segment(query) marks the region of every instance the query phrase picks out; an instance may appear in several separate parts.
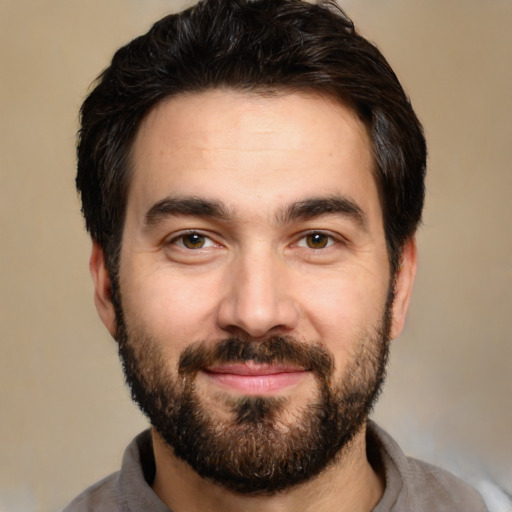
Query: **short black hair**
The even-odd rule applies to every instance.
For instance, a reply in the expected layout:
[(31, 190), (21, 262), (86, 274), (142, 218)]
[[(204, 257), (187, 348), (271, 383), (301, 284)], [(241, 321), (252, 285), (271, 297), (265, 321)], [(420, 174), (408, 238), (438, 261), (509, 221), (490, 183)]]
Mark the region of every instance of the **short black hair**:
[(130, 150), (141, 122), (153, 107), (164, 99), (183, 92), (198, 92), (216, 88), (263, 92), (308, 90), (334, 97), (354, 111), (366, 126), (370, 135), (375, 163), (375, 176), (381, 199), (387, 245), (392, 271), (396, 271), (403, 245), (416, 231), (423, 210), (426, 146), (422, 128), (397, 77), (377, 47), (358, 34), (350, 18), (332, 1), (321, 1), (314, 4), (300, 0), (202, 0), (196, 5), (180, 13), (169, 15), (154, 24), (151, 29), (116, 52), (109, 67), (99, 76), (94, 88), (82, 105), (77, 151), (78, 167), (76, 182), (88, 231), (103, 248), (110, 275), (116, 276), (130, 179)]

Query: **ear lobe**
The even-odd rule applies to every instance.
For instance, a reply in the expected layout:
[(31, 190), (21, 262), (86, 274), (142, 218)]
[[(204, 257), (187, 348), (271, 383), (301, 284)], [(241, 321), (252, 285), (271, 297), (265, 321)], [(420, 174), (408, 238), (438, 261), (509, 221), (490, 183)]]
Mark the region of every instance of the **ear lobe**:
[(395, 295), (392, 310), (392, 316), (391, 339), (397, 338), (403, 330), (405, 323), (411, 297), (417, 266), (417, 250), (415, 237), (411, 237), (405, 244), (403, 248), (400, 267), (395, 277), (394, 288), (395, 286)]
[(93, 242), (89, 266), (95, 288), (94, 297), (96, 308), (101, 319), (108, 330), (112, 337), (115, 337), (116, 329), (117, 325), (115, 312), (112, 300), (112, 290), (110, 277), (106, 266), (104, 253), (102, 248), (95, 240)]

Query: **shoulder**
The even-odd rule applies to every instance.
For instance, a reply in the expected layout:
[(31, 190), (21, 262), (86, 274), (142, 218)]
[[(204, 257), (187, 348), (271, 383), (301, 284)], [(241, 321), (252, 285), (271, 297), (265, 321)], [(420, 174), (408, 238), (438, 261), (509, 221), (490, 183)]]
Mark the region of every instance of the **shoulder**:
[(115, 485), (118, 473), (113, 474), (92, 485), (70, 502), (61, 512), (88, 512), (92, 511), (97, 512), (116, 512), (121, 510), (116, 494)]
[(448, 471), (413, 458), (407, 458), (407, 472), (405, 476), (408, 488), (411, 503), (419, 502), (427, 510), (436, 510), (440, 512), (453, 512), (457, 511), (472, 512), (485, 512), (487, 509), (479, 493), (471, 486)]
[(372, 457), (380, 463), (385, 479), (385, 491), (382, 499), (376, 508), (374, 512), (487, 512), (486, 507), (479, 493), (468, 484), (451, 473), (445, 470), (427, 463), (406, 456), (395, 441), (382, 429), (370, 420), (368, 424), (367, 439), (368, 449), (373, 453)]
[(168, 512), (167, 508), (153, 491), (150, 485), (154, 478), (155, 468), (151, 432), (147, 430), (138, 435), (128, 446), (124, 453), (120, 471), (112, 474), (88, 488), (67, 505), (61, 512), (120, 512), (137, 511)]

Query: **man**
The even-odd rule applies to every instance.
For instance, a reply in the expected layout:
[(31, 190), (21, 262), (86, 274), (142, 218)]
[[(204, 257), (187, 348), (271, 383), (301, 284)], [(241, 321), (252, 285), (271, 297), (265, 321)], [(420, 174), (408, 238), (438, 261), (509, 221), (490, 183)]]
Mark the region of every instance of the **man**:
[(314, 5), (297, 0), (205, 0), (187, 11), (161, 19), (149, 32), (119, 50), (82, 107), (77, 183), (93, 245), (90, 265), (99, 315), (116, 342), (133, 398), (150, 420), (152, 429), (139, 435), (126, 450), (121, 470), (87, 490), (64, 510), (69, 511), (307, 510), (338, 511), (485, 511), (477, 493), (449, 473), (406, 457), (390, 437), (367, 418), (383, 383), (390, 342), (403, 328), (416, 269), (415, 233), (423, 208), (426, 150), (422, 129), (394, 73), (378, 50), (356, 33), (350, 20), (332, 2)]

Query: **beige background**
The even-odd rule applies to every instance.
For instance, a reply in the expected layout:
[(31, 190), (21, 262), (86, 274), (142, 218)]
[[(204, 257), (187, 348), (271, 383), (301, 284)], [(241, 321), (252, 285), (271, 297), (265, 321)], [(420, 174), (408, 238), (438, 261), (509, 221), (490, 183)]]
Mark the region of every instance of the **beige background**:
[[(89, 242), (84, 231), (74, 187), (74, 143), (78, 109), (90, 83), (119, 46), (148, 28), (151, 21), (185, 2), (154, 0), (0, 0), (0, 284), (0, 311), (3, 336), (0, 347), (0, 511), (53, 511), (90, 483), (118, 468), (124, 445), (146, 424), (125, 391), (114, 346), (96, 316), (87, 266)], [(484, 491), (496, 483), (512, 492), (512, 167), (512, 2), (506, 0), (346, 0), (342, 3), (367, 37), (378, 43), (394, 66), (423, 121), (430, 144), (427, 208), (424, 225), (419, 234), (420, 270), (406, 333), (395, 343), (389, 380), (375, 416), (397, 437), (408, 452), (449, 467), (475, 482)]]

